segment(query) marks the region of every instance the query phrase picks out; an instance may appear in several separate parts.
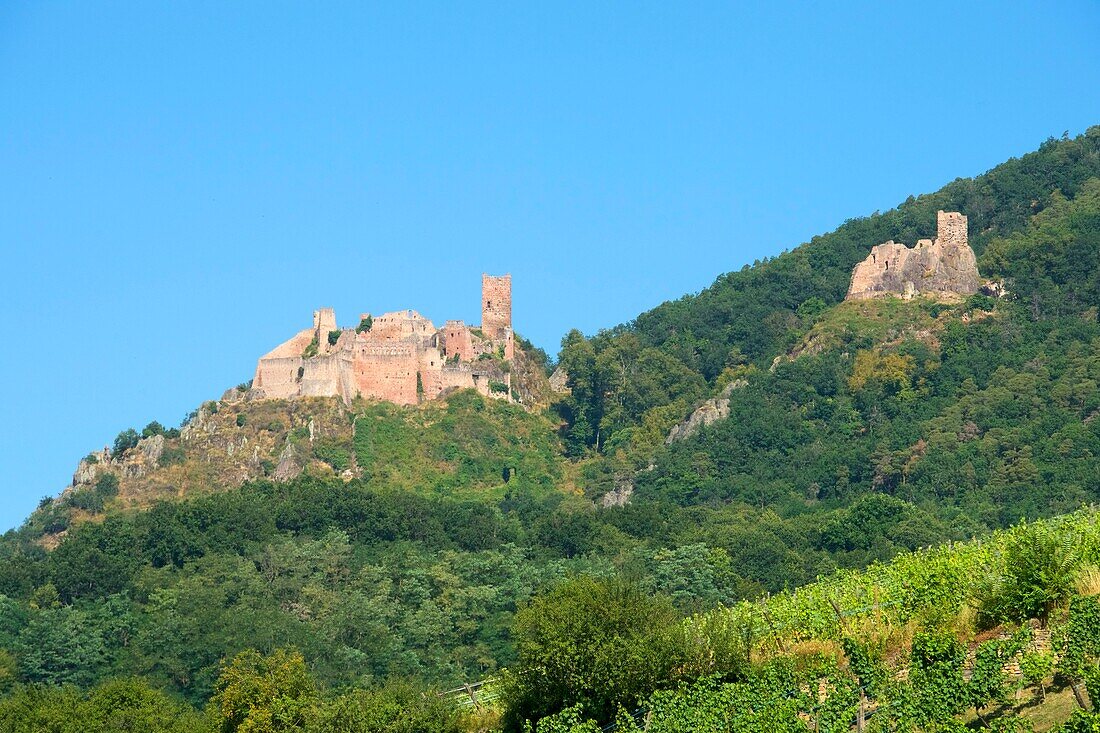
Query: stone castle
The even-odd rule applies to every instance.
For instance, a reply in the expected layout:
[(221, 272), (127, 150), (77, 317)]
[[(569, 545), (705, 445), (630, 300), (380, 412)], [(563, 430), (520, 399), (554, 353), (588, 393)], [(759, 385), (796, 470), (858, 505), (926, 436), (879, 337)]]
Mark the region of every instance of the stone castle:
[(977, 292), (982, 283), (977, 267), (975, 254), (968, 243), (967, 217), (957, 212), (942, 211), (937, 212), (937, 235), (934, 240), (922, 239), (913, 249), (892, 240), (873, 247), (868, 257), (854, 268), (846, 300), (864, 299), (892, 295), (910, 298), (917, 294), (941, 300), (952, 300)]
[(313, 313), (313, 324), (259, 359), (250, 395), (254, 399), (284, 399), (302, 396), (338, 396), (347, 403), (359, 396), (408, 405), (433, 399), (457, 389), (472, 388), (486, 396), (511, 399), (511, 365), (515, 349), (511, 310), (511, 277), (482, 275), (482, 321), (480, 327), (469, 326), (460, 320), (447, 320), (441, 330), (415, 310), (396, 311), (373, 317), (368, 312), (361, 315), (357, 328), (338, 328), (333, 308), (323, 308)]

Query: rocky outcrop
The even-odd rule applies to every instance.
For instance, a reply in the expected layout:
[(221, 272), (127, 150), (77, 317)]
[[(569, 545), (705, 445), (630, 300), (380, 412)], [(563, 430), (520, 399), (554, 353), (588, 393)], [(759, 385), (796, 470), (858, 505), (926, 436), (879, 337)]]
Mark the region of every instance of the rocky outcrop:
[(103, 451), (93, 452), (80, 461), (73, 477), (72, 486), (76, 487), (81, 486), (90, 485), (95, 482), (98, 475), (100, 465), (110, 461), (110, 451), (105, 447)]
[(710, 425), (729, 416), (730, 412), (729, 408), (730, 396), (734, 390), (742, 388), (747, 385), (747, 381), (743, 379), (736, 379), (728, 384), (717, 396), (704, 402), (698, 407), (683, 421), (674, 426), (670, 431), (665, 441), (666, 446), (685, 439), (696, 433), (701, 427)]
[(600, 505), (604, 508), (620, 507), (624, 506), (629, 502), (634, 490), (634, 485), (633, 481), (628, 475), (615, 475), (614, 482), (614, 488), (605, 494), (600, 499)]
[(278, 463), (274, 471), (272, 476), (275, 481), (284, 482), (288, 481), (296, 477), (302, 473), (303, 468), (296, 459), (296, 452), (293, 444), (288, 442), (279, 457)]
[(165, 437), (161, 434), (157, 434), (144, 439), (139, 442), (138, 447), (142, 454), (147, 465), (152, 466), (157, 465), (163, 453), (165, 445)]
[(559, 365), (552, 374), (549, 379), (550, 389), (557, 394), (569, 394), (571, 391), (568, 385), (569, 376), (563, 366)]
[(939, 211), (937, 217), (937, 236), (935, 240), (920, 240), (913, 249), (892, 240), (873, 247), (868, 257), (854, 268), (846, 300), (891, 296), (909, 298), (918, 295), (949, 301), (974, 294), (983, 285), (977, 268), (975, 254), (968, 244), (967, 219), (961, 213)]

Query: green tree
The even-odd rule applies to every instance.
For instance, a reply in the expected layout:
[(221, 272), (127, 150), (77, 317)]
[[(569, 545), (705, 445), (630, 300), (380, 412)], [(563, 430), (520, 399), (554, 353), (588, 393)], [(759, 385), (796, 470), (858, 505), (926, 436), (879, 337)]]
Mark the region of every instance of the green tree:
[(216, 684), (216, 691), (211, 703), (221, 733), (273, 733), (301, 730), (314, 718), (319, 700), (316, 687), (299, 652), (285, 649), (276, 649), (269, 657), (252, 650), (242, 652), (223, 668)]
[(601, 580), (583, 576), (564, 583), (517, 612), (513, 631), (518, 661), (508, 682), (508, 711), (505, 724), (516, 731), (525, 719), (537, 720), (579, 703), (586, 714), (604, 722), (611, 720), (619, 705), (630, 706), (654, 690), (676, 682), (676, 668), (686, 658), (677, 631), (677, 616), (668, 598), (652, 595), (636, 585), (620, 579)]
[(128, 428), (118, 434), (115, 439), (112, 452), (114, 456), (120, 456), (137, 446), (141, 436), (132, 428)]

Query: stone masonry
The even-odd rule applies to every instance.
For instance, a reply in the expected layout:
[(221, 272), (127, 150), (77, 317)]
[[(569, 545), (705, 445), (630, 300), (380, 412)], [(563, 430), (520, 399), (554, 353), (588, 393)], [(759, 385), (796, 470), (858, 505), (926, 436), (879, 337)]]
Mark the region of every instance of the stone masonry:
[(887, 296), (900, 296), (907, 299), (917, 295), (948, 301), (976, 293), (981, 285), (975, 254), (968, 244), (967, 219), (962, 213), (939, 211), (937, 215), (937, 236), (935, 240), (919, 240), (915, 248), (891, 241), (873, 247), (868, 257), (854, 268), (846, 300), (873, 298)]
[(394, 311), (374, 318), (364, 312), (355, 328), (338, 328), (333, 308), (324, 308), (314, 312), (312, 328), (300, 332), (258, 360), (250, 396), (254, 399), (284, 399), (302, 396), (340, 396), (346, 403), (359, 396), (407, 404), (433, 399), (457, 389), (472, 388), (486, 396), (511, 398), (511, 370), (507, 367), (515, 355), (511, 316), (511, 276), (482, 276), (482, 323), (480, 328), (468, 326), (461, 320), (448, 320), (440, 330), (415, 310)]

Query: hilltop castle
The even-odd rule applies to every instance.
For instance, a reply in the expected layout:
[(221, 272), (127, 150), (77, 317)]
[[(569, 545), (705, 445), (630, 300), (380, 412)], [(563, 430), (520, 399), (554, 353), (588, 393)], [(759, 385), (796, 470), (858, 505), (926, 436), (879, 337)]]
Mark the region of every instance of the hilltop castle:
[(356, 328), (338, 328), (333, 308), (323, 308), (313, 313), (313, 327), (302, 331), (259, 359), (254, 377), (251, 396), (258, 399), (291, 398), (301, 396), (340, 396), (346, 403), (358, 396), (386, 400), (400, 404), (415, 404), (423, 400), (431, 400), (456, 389), (473, 388), (483, 395), (511, 399), (511, 363), (515, 351), (511, 312), (511, 276), (482, 276), (482, 321), (480, 327), (467, 326), (462, 320), (448, 320), (440, 330), (415, 310), (395, 311), (376, 317), (363, 313)]
[(935, 240), (923, 239), (913, 249), (892, 240), (873, 247), (868, 257), (854, 268), (846, 300), (862, 299), (892, 295), (910, 298), (918, 294), (942, 300), (951, 300), (976, 293), (981, 285), (975, 254), (968, 243), (967, 217), (957, 212), (942, 211), (937, 212), (937, 235)]

